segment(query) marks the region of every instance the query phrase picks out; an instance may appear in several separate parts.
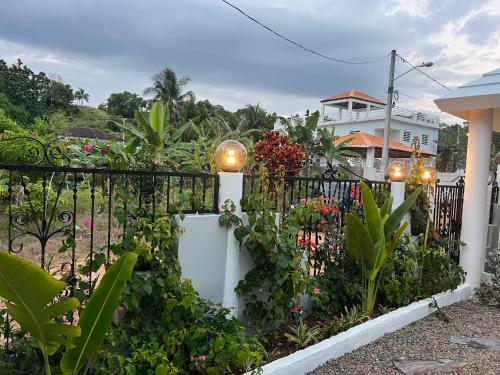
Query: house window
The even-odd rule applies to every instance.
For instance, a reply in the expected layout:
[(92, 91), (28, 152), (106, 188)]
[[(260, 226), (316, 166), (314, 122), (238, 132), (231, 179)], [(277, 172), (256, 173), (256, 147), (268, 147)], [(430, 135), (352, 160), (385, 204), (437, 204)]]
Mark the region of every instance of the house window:
[(403, 141), (406, 142), (410, 142), (411, 140), (411, 132), (409, 131), (404, 131), (403, 134)]
[(352, 132), (351, 130), (349, 134), (353, 134), (361, 132), (358, 130), (353, 130)]
[(422, 144), (424, 145), (428, 145), (428, 142), (429, 136), (425, 134), (423, 134), (422, 137)]

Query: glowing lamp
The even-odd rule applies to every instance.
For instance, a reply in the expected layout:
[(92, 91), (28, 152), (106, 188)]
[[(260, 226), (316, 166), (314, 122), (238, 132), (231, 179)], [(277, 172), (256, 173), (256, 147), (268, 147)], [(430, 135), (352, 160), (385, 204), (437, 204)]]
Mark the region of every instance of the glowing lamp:
[(220, 170), (227, 172), (238, 172), (242, 170), (245, 165), (247, 158), (247, 152), (244, 146), (239, 142), (235, 140), (226, 140), (220, 144), (217, 148), (215, 152), (215, 161), (216, 167)]
[(437, 177), (437, 172), (435, 167), (430, 165), (429, 165), (422, 167), (421, 172), (420, 179), (422, 183), (426, 184), (433, 183), (436, 181)]
[(387, 169), (387, 174), (389, 177), (390, 181), (395, 182), (401, 182), (405, 180), (408, 175), (408, 168), (406, 164), (400, 161), (393, 161), (389, 166)]

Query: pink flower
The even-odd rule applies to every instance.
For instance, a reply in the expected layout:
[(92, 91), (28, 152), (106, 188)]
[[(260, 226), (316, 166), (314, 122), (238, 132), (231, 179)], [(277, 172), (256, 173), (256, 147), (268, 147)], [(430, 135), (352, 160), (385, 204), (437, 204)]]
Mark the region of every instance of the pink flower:
[(294, 306), (291, 308), (291, 312), (294, 313), (300, 313), (301, 311), (301, 307), (299, 306)]
[(203, 355), (198, 358), (202, 361), (205, 361), (206, 360), (206, 356), (204, 355)]
[(191, 361), (192, 363), (195, 359), (192, 355), (190, 359), (191, 359)]
[(101, 150), (101, 155), (104, 156), (108, 154), (109, 152), (109, 148), (107, 147), (102, 147)]
[(84, 146), (84, 150), (87, 151), (91, 151), (93, 149), (93, 145), (92, 144), (88, 144)]
[(318, 295), (320, 292), (320, 288), (315, 287), (314, 289), (313, 287), (313, 291), (312, 289), (313, 294)]
[(69, 218), (69, 219), (64, 220), (63, 223), (65, 225), (70, 225), (72, 223), (72, 219)]
[(82, 222), (82, 223), (85, 227), (90, 228), (92, 227), (92, 223), (88, 218), (84, 218)]

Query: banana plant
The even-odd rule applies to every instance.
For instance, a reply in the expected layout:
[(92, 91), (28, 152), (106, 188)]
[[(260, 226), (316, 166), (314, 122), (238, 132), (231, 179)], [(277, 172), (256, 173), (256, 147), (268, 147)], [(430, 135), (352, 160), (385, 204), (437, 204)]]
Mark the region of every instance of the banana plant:
[(150, 113), (144, 113), (140, 111), (135, 111), (134, 114), (136, 125), (128, 123), (122, 124), (114, 122), (119, 127), (128, 135), (128, 140), (126, 149), (130, 154), (134, 154), (139, 147), (143, 147), (152, 153), (154, 160), (159, 161), (166, 147), (179, 140), (182, 134), (180, 130), (174, 132), (171, 128), (170, 118), (168, 105), (164, 105), (162, 101), (158, 101), (153, 103)]
[(403, 217), (415, 203), (417, 198), (421, 192), (422, 188), (417, 189), (397, 208), (392, 212), (393, 197), (388, 197), (380, 209), (377, 205), (370, 189), (365, 183), (360, 182), (364, 217), (364, 223), (359, 217), (352, 213), (346, 214), (346, 222), (345, 235), (347, 253), (360, 265), (362, 273), (362, 310), (369, 314), (373, 312), (380, 278), (383, 269), (406, 227), (408, 223), (401, 224)]
[(61, 281), (56, 279), (35, 264), (7, 253), (0, 253), (0, 298), (4, 300), (8, 312), (21, 328), (36, 339), (44, 357), (46, 375), (51, 374), (48, 356), (56, 352), (60, 344), (65, 345), (67, 350), (61, 361), (61, 369), (64, 374), (77, 374), (84, 364), (91, 360), (100, 347), (108, 329), (117, 306), (121, 292), (126, 282), (130, 279), (137, 257), (135, 253), (128, 253), (119, 258), (105, 274), (83, 310), (77, 326), (55, 320), (60, 316), (72, 311), (80, 305), (78, 299), (71, 297), (55, 303), (57, 295), (67, 286)]

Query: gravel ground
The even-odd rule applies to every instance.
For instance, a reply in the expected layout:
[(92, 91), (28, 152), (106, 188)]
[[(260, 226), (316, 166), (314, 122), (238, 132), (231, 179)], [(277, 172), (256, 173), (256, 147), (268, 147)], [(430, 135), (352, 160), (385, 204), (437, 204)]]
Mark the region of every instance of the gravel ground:
[(466, 366), (459, 374), (465, 374), (496, 375), (500, 374), (500, 352), (481, 350), (450, 342), (450, 336), (480, 337), (496, 339), (500, 339), (500, 309), (485, 306), (466, 301), (442, 309), (451, 321), (446, 323), (432, 315), (395, 332), (388, 334), (377, 340), (355, 351), (336, 359), (331, 360), (310, 373), (314, 375), (349, 374), (380, 374), (387, 375), (400, 373), (391, 362), (396, 359), (425, 360), (450, 359), (465, 362)]

